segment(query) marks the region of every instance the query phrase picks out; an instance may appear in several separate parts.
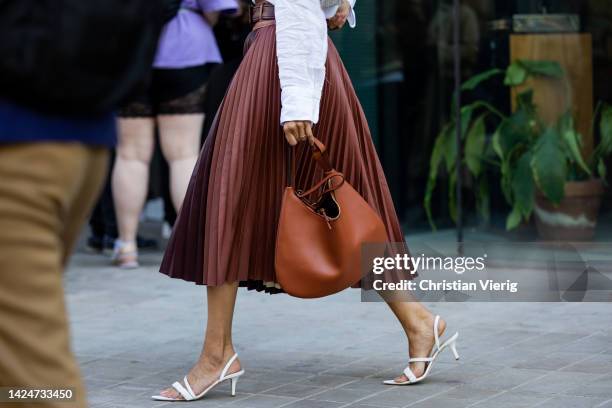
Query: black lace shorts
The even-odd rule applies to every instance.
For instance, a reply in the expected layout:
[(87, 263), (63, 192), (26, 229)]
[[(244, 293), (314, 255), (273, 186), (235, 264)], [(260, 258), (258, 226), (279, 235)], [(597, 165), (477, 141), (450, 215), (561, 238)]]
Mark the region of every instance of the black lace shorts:
[(119, 117), (151, 117), (166, 114), (183, 114), (204, 113), (203, 105), (206, 92), (206, 86), (210, 72), (216, 64), (207, 64), (193, 67), (178, 69), (152, 69), (151, 77), (147, 87), (135, 93), (134, 97), (119, 110)]

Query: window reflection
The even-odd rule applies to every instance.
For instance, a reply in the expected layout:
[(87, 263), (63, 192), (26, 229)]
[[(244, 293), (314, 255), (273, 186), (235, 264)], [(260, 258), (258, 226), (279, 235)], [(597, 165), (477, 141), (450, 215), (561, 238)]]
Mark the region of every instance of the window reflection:
[[(422, 202), (435, 138), (451, 116), (451, 102), (454, 90), (453, 17), (452, 0), (387, 0), (383, 1), (360, 0), (360, 6), (373, 14), (360, 13), (361, 32), (359, 26), (355, 33), (356, 40), (342, 33), (336, 34), (334, 39), (343, 55), (366, 110), (396, 204), (398, 212), (409, 232), (429, 229)], [(534, 59), (551, 57), (554, 53), (537, 44), (548, 34), (512, 32), (517, 15), (531, 15), (527, 21), (531, 24), (534, 16), (575, 15), (578, 21), (577, 32), (566, 31), (557, 46), (560, 63), (568, 68), (570, 80), (574, 89), (566, 96), (553, 97), (555, 93), (537, 92), (538, 109), (560, 112), (564, 97), (574, 102), (574, 116), (581, 133), (588, 133), (583, 122), (589, 122), (598, 101), (612, 103), (612, 3), (608, 0), (462, 0), (460, 5), (461, 36), (460, 45), (461, 81), (494, 67), (505, 69), (517, 55)], [(499, 178), (492, 177), (490, 181), (492, 215), (490, 224), (485, 225), (476, 212), (476, 204), (472, 197), (472, 181), (468, 176), (465, 181), (465, 220), (469, 226), (503, 229), (509, 207), (501, 191)], [(512, 110), (511, 93), (500, 78), (488, 82), (464, 95), (463, 106), (475, 100), (486, 100), (508, 115)], [(447, 192), (444, 183), (439, 183), (432, 202), (434, 216), (439, 227), (453, 228), (453, 224), (449, 217)], [(604, 198), (600, 223), (611, 230), (611, 200)], [(487, 139), (491, 136), (493, 125), (487, 123)], [(592, 144), (597, 144), (599, 135), (595, 128)], [(517, 43), (525, 50), (522, 55), (517, 49)], [(558, 83), (557, 95), (564, 95)], [(587, 146), (591, 143), (585, 135)], [(585, 91), (591, 85), (592, 92)]]

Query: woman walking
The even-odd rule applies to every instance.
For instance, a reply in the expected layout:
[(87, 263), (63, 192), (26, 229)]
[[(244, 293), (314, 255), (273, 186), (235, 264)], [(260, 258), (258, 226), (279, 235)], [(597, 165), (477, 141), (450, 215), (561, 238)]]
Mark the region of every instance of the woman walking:
[(112, 175), (112, 189), (117, 217), (119, 237), (115, 244), (113, 259), (116, 265), (123, 268), (139, 267), (136, 240), (140, 214), (144, 205), (148, 189), (149, 167), (155, 145), (155, 126), (159, 132), (161, 150), (169, 165), (171, 198), (176, 211), (180, 209), (200, 148), (201, 131), (204, 119), (203, 104), (208, 77), (212, 65), (221, 62), (221, 56), (214, 37), (212, 29), (221, 11), (233, 11), (237, 9), (236, 0), (182, 0), (178, 13), (165, 26), (160, 38), (149, 88), (144, 90), (120, 111), (119, 128), (119, 140), (116, 159)]
[[(161, 266), (161, 273), (207, 286), (208, 317), (205, 340), (200, 357), (187, 376), (153, 398), (167, 401), (199, 399), (220, 382), (230, 379), (234, 393), (237, 380), (244, 372), (232, 342), (232, 321), (238, 286), (270, 293), (282, 292), (274, 272), (274, 249), (286, 168), (286, 142), (293, 146), (311, 140), (315, 136), (327, 146), (330, 160), (381, 217), (386, 227), (389, 241), (400, 242), (404, 240), (382, 169), (375, 151), (365, 117), (339, 56), (327, 35), (326, 16), (329, 29), (340, 28), (347, 20), (354, 26), (353, 5), (346, 0), (330, 9), (317, 0), (258, 0), (252, 14), (255, 25), (245, 45), (245, 55), (218, 112), (191, 179), (187, 195)], [(416, 357), (402, 375), (386, 383), (401, 385), (420, 381), (427, 375), (431, 360), (447, 345), (454, 349), (455, 336), (441, 345), (439, 338), (447, 324), (418, 303), (388, 302), (389, 306), (399, 320), (409, 340), (409, 355)], [(297, 186), (313, 185), (318, 171), (310, 159), (309, 148), (296, 149)]]

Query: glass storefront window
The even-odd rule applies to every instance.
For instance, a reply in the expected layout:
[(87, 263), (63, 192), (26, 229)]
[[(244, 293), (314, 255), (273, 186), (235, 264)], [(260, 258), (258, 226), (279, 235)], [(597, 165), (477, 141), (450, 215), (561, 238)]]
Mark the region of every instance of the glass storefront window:
[[(559, 215), (559, 200), (573, 197), (566, 181), (582, 181), (592, 178), (611, 178), (603, 173), (603, 165), (612, 165), (609, 155), (602, 154), (601, 141), (609, 137), (606, 118), (612, 114), (608, 104), (612, 104), (612, 3), (608, 0), (464, 0), (456, 3), (451, 0), (387, 0), (383, 2), (359, 0), (358, 29), (349, 33), (342, 31), (333, 35), (363, 104), (406, 233), (431, 231), (423, 204), (434, 145), (439, 134), (454, 123), (453, 100), (456, 82), (455, 65), (458, 56), (462, 84), (482, 72), (499, 69), (475, 88), (461, 92), (463, 139), (460, 172), (441, 164), (431, 202), (432, 217), (438, 228), (450, 230), (455, 226), (451, 215), (456, 206), (451, 179), (462, 180), (462, 222), (468, 230), (481, 230), (530, 239), (540, 231), (543, 218), (572, 222), (584, 215), (589, 225), (596, 221), (597, 240), (612, 232), (612, 206), (608, 187), (600, 197), (601, 208), (582, 214), (578, 208)], [(536, 139), (550, 142), (557, 150), (539, 150), (538, 160), (524, 153), (537, 151)], [(515, 148), (511, 155), (495, 150), (496, 131), (504, 148)], [(530, 163), (521, 174), (514, 171), (522, 155)], [(460, 24), (460, 40), (455, 45), (454, 28), (458, 20)], [(540, 196), (540, 191), (557, 203), (549, 205)], [(579, 198), (574, 207), (594, 206)], [(516, 144), (520, 138), (534, 138), (534, 143)], [(453, 155), (452, 146), (445, 146), (443, 155)], [(482, 104), (470, 112), (465, 111), (477, 102)], [(546, 133), (549, 128), (556, 133), (558, 140)], [(569, 130), (581, 136), (568, 137)], [(478, 134), (469, 139), (470, 130)], [(564, 182), (555, 184), (561, 176)]]

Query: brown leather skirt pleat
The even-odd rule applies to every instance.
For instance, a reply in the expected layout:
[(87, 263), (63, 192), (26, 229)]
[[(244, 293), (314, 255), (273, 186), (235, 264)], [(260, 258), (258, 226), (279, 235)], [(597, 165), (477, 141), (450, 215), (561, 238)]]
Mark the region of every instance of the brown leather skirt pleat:
[[(241, 286), (273, 293), (281, 291), (275, 279), (274, 264), (275, 240), (283, 190), (286, 183), (286, 143), (280, 124), (280, 91), (275, 44), (275, 26), (271, 25), (253, 31), (247, 41), (245, 57), (233, 79), (202, 150), (160, 268), (162, 273), (199, 284), (215, 286), (238, 281)], [(353, 88), (349, 77), (333, 44), (330, 40), (319, 122), (314, 129), (315, 136), (327, 145), (332, 164), (345, 175), (347, 180), (381, 216), (386, 226), (390, 242), (403, 242), (403, 237), (383, 171), (375, 150), (365, 116)], [(307, 145), (296, 150), (298, 187), (310, 186), (322, 176), (311, 159)]]

